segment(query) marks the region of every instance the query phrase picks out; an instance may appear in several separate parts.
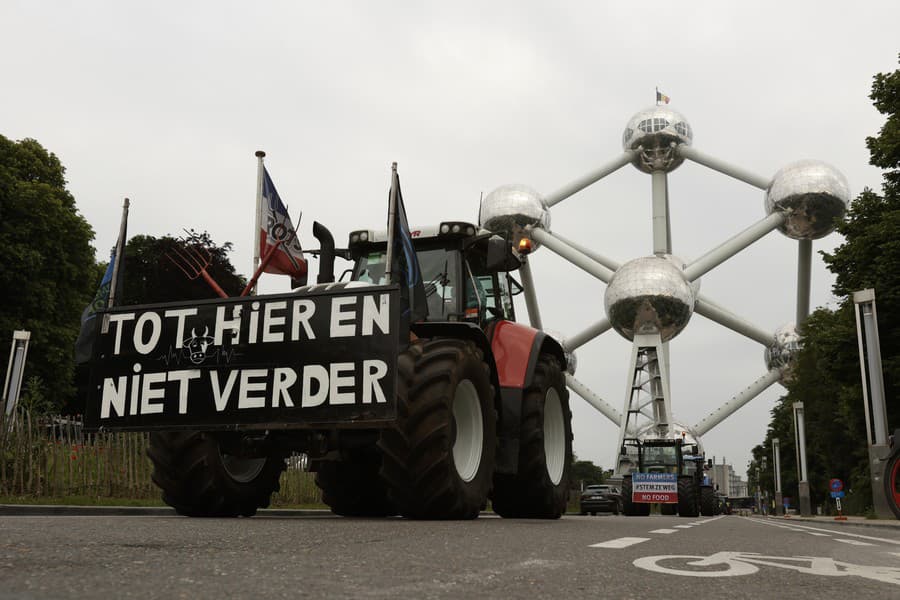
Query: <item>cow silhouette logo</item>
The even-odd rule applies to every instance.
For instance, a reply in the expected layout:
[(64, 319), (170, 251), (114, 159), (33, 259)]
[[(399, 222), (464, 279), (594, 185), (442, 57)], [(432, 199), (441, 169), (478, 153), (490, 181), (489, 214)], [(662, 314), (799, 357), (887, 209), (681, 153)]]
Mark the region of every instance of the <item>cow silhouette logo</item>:
[(214, 349), (213, 343), (214, 339), (209, 336), (208, 325), (202, 335), (197, 335), (195, 329), (192, 328), (190, 337), (186, 338), (183, 342), (183, 355), (195, 365), (203, 364), (207, 357), (213, 354), (212, 350)]

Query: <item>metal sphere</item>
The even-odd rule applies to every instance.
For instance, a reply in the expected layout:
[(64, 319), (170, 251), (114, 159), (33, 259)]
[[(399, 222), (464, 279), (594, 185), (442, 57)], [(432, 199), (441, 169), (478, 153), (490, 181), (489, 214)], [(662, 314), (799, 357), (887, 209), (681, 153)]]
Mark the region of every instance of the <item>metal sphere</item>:
[(684, 160), (675, 149), (678, 144), (691, 145), (693, 137), (692, 129), (683, 115), (667, 106), (652, 106), (637, 113), (629, 121), (623, 133), (622, 143), (624, 150), (635, 150), (632, 164), (641, 171), (648, 173), (655, 171), (670, 172), (679, 166)]
[[(497, 233), (509, 234), (514, 244), (521, 238), (525, 228), (529, 226), (550, 230), (550, 214), (543, 198), (538, 192), (524, 185), (513, 184), (501, 186), (488, 194), (482, 199), (479, 214), (479, 225), (492, 232)], [(538, 247), (537, 243), (533, 242), (534, 250)]]
[(795, 323), (787, 323), (775, 331), (773, 344), (765, 349), (764, 354), (765, 363), (768, 370), (776, 368), (782, 369), (782, 382), (788, 382), (792, 380), (796, 356), (802, 345), (802, 337), (797, 333)]
[(551, 337), (555, 340), (562, 346), (566, 362), (566, 372), (572, 375), (574, 375), (577, 368), (577, 356), (574, 350), (571, 351), (566, 348), (566, 338), (561, 333), (554, 330), (546, 330), (545, 328), (544, 333)]
[(782, 233), (793, 239), (813, 240), (826, 236), (834, 230), (838, 220), (842, 219), (849, 205), (850, 195), (848, 183), (843, 174), (829, 164), (815, 160), (803, 160), (791, 164), (783, 168), (776, 173), (766, 192), (765, 207), (767, 214), (777, 211), (790, 211), (785, 223), (779, 228)]
[(649, 423), (640, 428), (635, 436), (640, 440), (665, 438), (666, 439), (672, 439), (683, 438), (683, 445), (697, 445), (700, 452), (702, 452), (702, 444), (701, 437), (690, 427), (682, 423), (672, 420), (668, 426), (668, 431), (661, 436), (656, 423)]
[(667, 256), (650, 256), (636, 259), (623, 264), (612, 277), (606, 290), (604, 301), (607, 316), (614, 329), (627, 339), (632, 340), (635, 334), (659, 334), (664, 342), (673, 338), (684, 329), (691, 317), (694, 306), (694, 291), (681, 270)]

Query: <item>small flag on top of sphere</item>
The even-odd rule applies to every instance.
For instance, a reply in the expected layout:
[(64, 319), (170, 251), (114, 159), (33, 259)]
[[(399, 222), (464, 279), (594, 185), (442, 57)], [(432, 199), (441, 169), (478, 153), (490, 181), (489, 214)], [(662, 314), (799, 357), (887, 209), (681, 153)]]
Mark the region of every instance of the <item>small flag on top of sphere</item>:
[(670, 97), (666, 95), (661, 93), (657, 87), (656, 92), (656, 102), (658, 106), (661, 103), (668, 104), (670, 101)]

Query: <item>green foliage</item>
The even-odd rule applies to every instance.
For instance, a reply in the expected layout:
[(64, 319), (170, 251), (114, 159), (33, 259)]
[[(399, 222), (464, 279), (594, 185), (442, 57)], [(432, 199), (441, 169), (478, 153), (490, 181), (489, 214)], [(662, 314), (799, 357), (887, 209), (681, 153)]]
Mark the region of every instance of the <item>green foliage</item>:
[(235, 296), (240, 294), (245, 284), (244, 278), (236, 273), (227, 256), (233, 247), (229, 241), (219, 246), (213, 241), (207, 232), (198, 233), (192, 229), (181, 240), (168, 236), (158, 238), (144, 235), (137, 235), (127, 242), (125, 257), (124, 293), (121, 304), (137, 304), (213, 298), (218, 296), (200, 275), (191, 280), (169, 257), (175, 257), (184, 267), (184, 260), (178, 257), (190, 252), (193, 257), (201, 256), (207, 257), (210, 263), (207, 272), (229, 296)]
[(573, 455), (573, 460), (571, 470), (571, 481), (575, 484), (589, 485), (602, 483), (604, 479), (604, 472), (602, 467), (596, 465), (591, 461), (579, 460)]
[(66, 190), (65, 169), (55, 155), (46, 151), (37, 141), (30, 139), (14, 142), (0, 135), (0, 290), (0, 364), (7, 365), (12, 330), (23, 329), (31, 332), (25, 375), (26, 380), (36, 376), (43, 384), (43, 396), (58, 407), (73, 396), (73, 345), (79, 331), (81, 312), (91, 297), (95, 274), (94, 250), (91, 245), (94, 235), (90, 226), (78, 212), (72, 195)]
[[(900, 168), (900, 73), (899, 69), (893, 73), (875, 75), (871, 96), (876, 107), (887, 119), (878, 136), (866, 138), (873, 165), (892, 170), (885, 173), (882, 196), (867, 188), (852, 203), (845, 220), (836, 227), (846, 240), (832, 253), (822, 253), (826, 266), (837, 276), (833, 291), (842, 301), (836, 310), (819, 309), (803, 325), (804, 346), (797, 358), (793, 380), (788, 386), (788, 393), (772, 411), (772, 419), (764, 444), (754, 449), (754, 460), (758, 462), (765, 453), (771, 454), (771, 438), (779, 438), (782, 451), (782, 488), (788, 496), (797, 484), (792, 403), (804, 402), (809, 480), (813, 504), (830, 503), (828, 480), (835, 477), (844, 480), (847, 494), (844, 504), (846, 511), (862, 515), (872, 503), (854, 304), (852, 292), (867, 288), (875, 288), (889, 427), (900, 427), (900, 404), (890, 401), (900, 393), (900, 241)], [(773, 489), (771, 468), (759, 475), (764, 489)]]
[(33, 415), (40, 416), (51, 413), (56, 407), (50, 398), (45, 395), (45, 386), (42, 379), (37, 376), (31, 376), (25, 381), (24, 388), (20, 397), (18, 406), (21, 410), (29, 412)]

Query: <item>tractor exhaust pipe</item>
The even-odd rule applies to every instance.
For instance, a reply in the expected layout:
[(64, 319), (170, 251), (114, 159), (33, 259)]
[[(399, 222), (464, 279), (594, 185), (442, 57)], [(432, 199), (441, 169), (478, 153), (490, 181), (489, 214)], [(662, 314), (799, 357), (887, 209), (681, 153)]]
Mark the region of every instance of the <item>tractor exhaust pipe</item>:
[(313, 236), (320, 241), (319, 257), (320, 261), (319, 271), (317, 279), (317, 283), (329, 283), (334, 282), (334, 270), (335, 248), (333, 236), (329, 230), (317, 221), (313, 223)]

